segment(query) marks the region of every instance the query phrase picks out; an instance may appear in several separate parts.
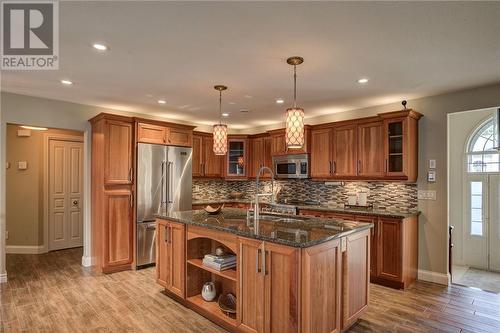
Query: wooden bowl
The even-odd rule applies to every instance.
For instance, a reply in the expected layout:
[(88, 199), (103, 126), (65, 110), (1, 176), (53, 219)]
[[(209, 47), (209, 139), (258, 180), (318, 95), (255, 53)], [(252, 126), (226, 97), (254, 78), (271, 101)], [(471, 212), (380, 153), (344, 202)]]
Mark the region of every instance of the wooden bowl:
[(233, 294), (229, 293), (227, 294), (221, 294), (218, 299), (218, 305), (221, 311), (227, 314), (235, 314), (236, 312), (236, 298)]
[(242, 192), (236, 192), (234, 191), (230, 193), (230, 197), (235, 199), (239, 199), (243, 197), (244, 193)]
[(214, 215), (220, 213), (224, 206), (224, 204), (216, 208), (214, 208), (209, 205), (208, 205), (203, 209), (209, 214), (210, 214)]

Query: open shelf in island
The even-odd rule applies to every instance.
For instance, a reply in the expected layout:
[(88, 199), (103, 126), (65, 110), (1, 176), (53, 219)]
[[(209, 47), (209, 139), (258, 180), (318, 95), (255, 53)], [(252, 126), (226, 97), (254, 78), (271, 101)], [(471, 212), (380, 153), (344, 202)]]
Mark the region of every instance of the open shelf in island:
[(218, 305), (217, 298), (210, 302), (205, 301), (200, 294), (198, 294), (187, 298), (188, 301), (207, 313), (211, 314), (233, 326), (236, 326), (236, 314), (226, 314), (220, 310)]
[(203, 264), (202, 259), (199, 259), (195, 258), (193, 259), (189, 259), (187, 260), (188, 264), (198, 267), (209, 272), (217, 275), (230, 280), (235, 281), (237, 280), (237, 274), (236, 267), (234, 268), (229, 269), (221, 271), (208, 267), (204, 265)]

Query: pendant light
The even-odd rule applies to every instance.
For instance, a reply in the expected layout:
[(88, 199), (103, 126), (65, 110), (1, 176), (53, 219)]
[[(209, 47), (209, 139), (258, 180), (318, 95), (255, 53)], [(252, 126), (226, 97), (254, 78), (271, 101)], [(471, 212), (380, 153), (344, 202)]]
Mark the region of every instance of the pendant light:
[(227, 152), (227, 125), (222, 123), (222, 91), (227, 90), (227, 86), (221, 85), (217, 85), (213, 88), (219, 91), (219, 109), (220, 119), (219, 123), (213, 126), (213, 151), (215, 155), (225, 155)]
[(304, 134), (304, 109), (297, 107), (296, 100), (296, 66), (302, 64), (304, 60), (302, 57), (295, 56), (287, 59), (287, 63), (294, 66), (294, 92), (293, 107), (286, 109), (286, 124), (285, 139), (287, 148), (302, 148), (304, 144), (305, 139)]

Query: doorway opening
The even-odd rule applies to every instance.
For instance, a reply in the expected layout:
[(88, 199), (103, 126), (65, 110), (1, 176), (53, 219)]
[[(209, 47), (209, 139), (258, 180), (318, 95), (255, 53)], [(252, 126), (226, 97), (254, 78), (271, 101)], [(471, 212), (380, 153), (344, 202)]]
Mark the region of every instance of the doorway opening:
[(8, 272), (14, 263), (8, 258), (20, 258), (26, 254), (37, 255), (62, 249), (77, 248), (73, 251), (80, 252), (84, 242), (83, 221), (84, 208), (83, 191), (84, 163), (83, 132), (69, 130), (53, 129), (7, 123), (6, 144), (6, 247)]
[(454, 225), (452, 256), (453, 260), (451, 265), (452, 283), (478, 288), (484, 290), (500, 293), (500, 152), (493, 148), (497, 146), (493, 114), (495, 110), (489, 109), (450, 115), (449, 120), (449, 216), (450, 225)]

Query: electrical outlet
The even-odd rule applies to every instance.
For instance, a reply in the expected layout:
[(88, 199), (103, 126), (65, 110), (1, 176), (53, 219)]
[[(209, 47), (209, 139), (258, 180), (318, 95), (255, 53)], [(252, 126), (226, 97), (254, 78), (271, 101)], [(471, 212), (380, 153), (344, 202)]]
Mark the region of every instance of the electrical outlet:
[(418, 200), (431, 200), (435, 201), (436, 199), (436, 191), (434, 190), (418, 190)]

